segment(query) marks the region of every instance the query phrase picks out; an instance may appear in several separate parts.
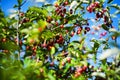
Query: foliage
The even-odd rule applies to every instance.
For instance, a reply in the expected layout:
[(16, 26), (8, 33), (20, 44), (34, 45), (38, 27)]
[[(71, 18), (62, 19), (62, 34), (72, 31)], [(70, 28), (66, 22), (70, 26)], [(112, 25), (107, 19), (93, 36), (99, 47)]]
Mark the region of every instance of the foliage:
[[(78, 0), (74, 1), (70, 0), (59, 0), (55, 2), (57, 3), (44, 5), (40, 7), (31, 6), (26, 12), (21, 12), (21, 7), (27, 2), (23, 0), (18, 0), (18, 4), (13, 7), (18, 8), (18, 16), (11, 18), (5, 16), (1, 9), (0, 12), (0, 66), (0, 70), (1, 80), (84, 80), (88, 79), (103, 80), (120, 80), (120, 66), (119, 68), (120, 62), (120, 50), (117, 48), (120, 46), (117, 42), (117, 40), (120, 35), (119, 28), (113, 27), (112, 17), (111, 15), (117, 16), (120, 12), (120, 6), (116, 4), (112, 4), (112, 0), (107, 1), (108, 6), (104, 6), (105, 0), (98, 0), (100, 1), (94, 0), (88, 1)], [(91, 15), (95, 17), (94, 18), (95, 23), (99, 23), (100, 25), (90, 27), (91, 25), (92, 19), (87, 15)], [(116, 8), (116, 13), (112, 14), (108, 11), (112, 8)], [(110, 62), (108, 61), (110, 55), (115, 55)], [(100, 37), (91, 38), (99, 32)], [(104, 57), (99, 59), (99, 56)], [(111, 47), (116, 47), (115, 49)], [(83, 17), (87, 16), (87, 18)]]

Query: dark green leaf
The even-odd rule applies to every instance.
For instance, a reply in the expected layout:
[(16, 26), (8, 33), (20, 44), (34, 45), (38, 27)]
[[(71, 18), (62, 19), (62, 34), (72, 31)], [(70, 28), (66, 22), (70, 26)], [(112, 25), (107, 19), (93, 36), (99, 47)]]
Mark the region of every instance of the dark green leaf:
[(17, 0), (19, 5), (21, 5), (23, 0)]
[(113, 2), (113, 0), (108, 0), (107, 4), (108, 2), (108, 4)]
[(110, 29), (104, 24), (102, 24), (102, 27), (103, 29), (108, 31)]
[(120, 6), (117, 4), (113, 4), (109, 7), (117, 8), (116, 9), (120, 10)]
[(19, 5), (14, 5), (13, 8), (17, 8), (18, 6)]

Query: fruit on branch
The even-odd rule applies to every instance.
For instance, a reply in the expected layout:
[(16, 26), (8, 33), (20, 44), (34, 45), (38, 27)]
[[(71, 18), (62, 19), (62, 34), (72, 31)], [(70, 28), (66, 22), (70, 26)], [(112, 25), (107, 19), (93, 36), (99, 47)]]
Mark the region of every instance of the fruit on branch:
[(77, 34), (80, 34), (81, 32), (81, 30), (77, 30)]
[(54, 5), (55, 7), (59, 7), (59, 5), (57, 1)]
[(20, 17), (24, 17), (26, 15), (22, 12), (19, 13)]
[(100, 6), (99, 2), (96, 2), (92, 3), (88, 6), (86, 10), (90, 13), (93, 13), (91, 12), (95, 11), (95, 9), (100, 7)]
[(3, 39), (0, 41), (5, 42), (8, 40), (6, 38), (1, 38)]
[(30, 19), (28, 18), (23, 18), (22, 23), (26, 23), (30, 21)]
[(67, 57), (66, 59), (69, 64), (71, 61), (71, 57)]
[(60, 28), (64, 28), (64, 27), (63, 23), (61, 26), (60, 24)]
[(72, 38), (74, 35), (74, 31), (72, 31), (70, 35)]
[(59, 25), (58, 22), (55, 22), (55, 25), (58, 26)]
[(85, 29), (88, 33), (90, 30), (90, 28), (89, 27), (85, 27)]
[(68, 1), (64, 1), (66, 2), (63, 3), (65, 6), (68, 5)]
[(52, 68), (54, 66), (54, 62), (51, 62), (50, 65)]
[(26, 46), (26, 50), (29, 50), (30, 48), (30, 46)]
[(114, 40), (116, 39), (116, 36), (113, 36), (111, 37), (113, 41)]
[(74, 13), (73, 12), (73, 9), (70, 9), (70, 14)]

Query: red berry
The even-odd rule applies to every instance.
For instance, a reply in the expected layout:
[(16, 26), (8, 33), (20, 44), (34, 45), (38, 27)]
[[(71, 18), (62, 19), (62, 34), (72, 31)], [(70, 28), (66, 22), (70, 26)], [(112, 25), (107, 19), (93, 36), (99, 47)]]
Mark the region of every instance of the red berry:
[(94, 4), (96, 5), (94, 6), (98, 8), (99, 6), (99, 2), (95, 2)]
[(67, 62), (70, 63), (71, 61), (71, 57), (67, 57)]
[(66, 8), (65, 9), (64, 7), (63, 12), (66, 13)]
[(24, 16), (24, 13), (22, 12), (21, 11), (19, 15), (22, 17)]
[(63, 17), (64, 17), (64, 13), (61, 13), (60, 16)]
[(87, 68), (87, 66), (85, 64), (82, 69), (83, 69), (84, 72)]
[(92, 2), (90, 5), (91, 8), (94, 8), (95, 6), (94, 2), (93, 4)]
[(107, 22), (108, 18), (107, 16), (104, 16), (104, 22)]
[(45, 44), (44, 42), (41, 46), (44, 48), (48, 47), (47, 46), (46, 42)]
[(60, 28), (64, 28), (64, 27), (63, 23), (61, 26), (60, 24)]
[(19, 44), (22, 45), (22, 40), (20, 40)]
[(74, 36), (74, 32), (71, 32), (70, 36), (73, 37)]
[(79, 68), (78, 67), (77, 72), (82, 73), (83, 71), (83, 69), (82, 68)]
[(6, 38), (4, 38), (3, 37), (2, 42), (6, 42)]
[(58, 3), (55, 3), (54, 5), (55, 7), (59, 7)]
[(79, 30), (78, 29), (77, 34), (80, 34), (82, 32)]
[(64, 60), (62, 63), (62, 66), (66, 65), (65, 64)]
[(99, 18), (100, 17), (99, 13), (96, 13), (96, 18)]
[(26, 46), (26, 50), (29, 50), (30, 48), (30, 46)]
[(56, 22), (55, 25), (58, 26), (58, 22)]
[(65, 0), (64, 5), (68, 5), (68, 1), (66, 1)]
[(51, 67), (54, 66), (54, 62), (51, 62), (50, 65)]

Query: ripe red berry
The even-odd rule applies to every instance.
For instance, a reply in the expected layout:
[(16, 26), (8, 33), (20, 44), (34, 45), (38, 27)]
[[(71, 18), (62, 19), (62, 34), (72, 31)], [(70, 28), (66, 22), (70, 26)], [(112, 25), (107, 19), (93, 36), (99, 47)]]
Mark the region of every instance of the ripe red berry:
[(61, 26), (60, 24), (60, 28), (64, 28), (64, 27), (63, 23)]
[(63, 17), (64, 17), (64, 13), (61, 13), (60, 16)]
[(99, 2), (96, 2), (94, 3), (95, 7), (99, 8)]
[(20, 40), (19, 45), (22, 45), (22, 40)]
[(30, 48), (30, 46), (26, 46), (26, 50), (29, 50)]
[(78, 67), (77, 72), (82, 73), (83, 71), (83, 69), (82, 68), (79, 68)]
[(71, 32), (70, 36), (73, 37), (74, 36), (74, 32)]
[(68, 1), (66, 1), (65, 0), (64, 5), (68, 5)]
[(87, 65), (84, 65), (82, 69), (83, 69), (84, 72), (88, 67), (87, 66)]
[(2, 38), (2, 42), (6, 42), (7, 41), (6, 38)]
[(67, 57), (67, 62), (70, 63), (71, 61), (71, 57)]
[(77, 30), (77, 34), (80, 34), (82, 32), (79, 30)]
[(44, 48), (48, 47), (47, 46), (46, 42), (45, 44), (44, 42), (41, 46)]
[(59, 7), (58, 3), (55, 3), (54, 5), (55, 7)]
[(54, 62), (51, 62), (50, 65), (51, 67), (54, 66)]
[(21, 11), (19, 15), (21, 16), (19, 17), (21, 17), (25, 16), (24, 15), (23, 11), (22, 13)]
[(62, 60), (62, 66), (66, 65), (65, 64), (64, 60), (63, 62)]
[(55, 25), (58, 26), (58, 22), (55, 22)]
[(107, 22), (108, 18), (107, 16), (104, 16), (104, 22)]

